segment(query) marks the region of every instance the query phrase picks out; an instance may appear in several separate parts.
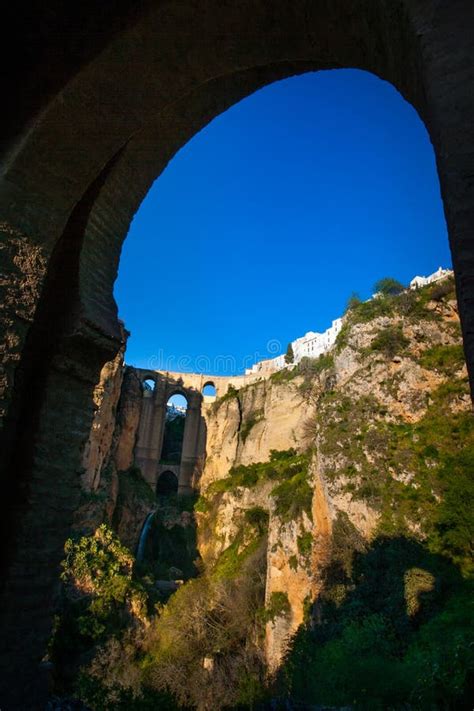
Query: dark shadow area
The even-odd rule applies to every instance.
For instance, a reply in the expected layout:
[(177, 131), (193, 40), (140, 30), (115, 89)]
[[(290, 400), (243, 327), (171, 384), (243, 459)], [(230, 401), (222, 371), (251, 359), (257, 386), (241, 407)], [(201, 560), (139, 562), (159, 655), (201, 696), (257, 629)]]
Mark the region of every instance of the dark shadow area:
[[(162, 449), (159, 463), (176, 465), (181, 463), (185, 427), (186, 423), (186, 409), (187, 405), (180, 405), (176, 406), (172, 396), (168, 401), (167, 406)], [(185, 400), (183, 395), (181, 400)]]
[[(182, 582), (194, 577), (199, 573), (196, 563), (200, 556), (197, 547), (197, 535), (194, 513), (195, 496), (179, 496), (175, 493), (169, 492), (158, 495), (158, 505), (150, 525), (144, 549), (144, 554), (140, 567), (151, 575), (155, 581), (155, 585), (162, 601), (166, 601)], [(177, 484), (176, 476), (171, 472), (164, 472), (159, 481), (167, 475), (166, 480), (173, 478)]]
[(175, 474), (171, 471), (164, 471), (160, 476), (158, 480), (156, 488), (156, 492), (157, 496), (164, 496), (168, 495), (177, 494), (178, 488), (178, 480)]
[[(7, 571), (16, 552), (18, 529), (31, 504), (31, 477), (38, 435), (44, 415), (42, 411), (47, 392), (53, 390), (52, 375), (60, 369), (58, 364), (78, 362), (87, 363), (83, 371), (96, 380), (103, 362), (114, 357), (121, 343), (103, 338), (100, 345), (89, 343), (79, 328), (79, 264), (85, 229), (92, 207), (106, 180), (120, 156), (120, 150), (90, 186), (72, 213), (53, 251), (37, 308), (34, 322), (27, 335), (23, 352), (16, 371), (14, 392), (10, 409), (0, 436), (0, 449), (3, 455), (0, 473), (5, 501), (9, 504), (3, 507), (0, 527), (1, 535), (0, 558), (0, 588), (7, 578)], [(62, 402), (65, 413), (67, 405)], [(57, 394), (58, 402), (61, 394)]]
[(318, 601), (308, 608), (307, 620), (293, 640), (277, 679), (275, 693), (279, 702), (265, 708), (313, 708), (312, 704), (367, 709), (471, 709), (474, 690), (474, 651), (472, 647), (472, 628), (473, 586), (471, 581), (462, 578), (457, 568), (444, 557), (430, 553), (424, 546), (412, 539), (402, 537), (377, 539), (367, 548), (347, 520), (340, 518), (335, 527), (331, 559), (324, 572), (323, 589)]

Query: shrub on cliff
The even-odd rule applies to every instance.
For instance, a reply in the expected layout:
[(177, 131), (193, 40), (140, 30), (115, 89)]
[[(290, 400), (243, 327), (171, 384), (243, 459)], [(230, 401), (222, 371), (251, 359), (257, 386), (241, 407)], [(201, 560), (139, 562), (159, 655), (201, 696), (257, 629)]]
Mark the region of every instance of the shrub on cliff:
[(139, 627), (146, 622), (148, 601), (145, 587), (133, 577), (134, 558), (106, 525), (101, 525), (94, 534), (75, 540), (69, 539), (65, 545), (65, 558), (63, 562), (61, 578), (63, 583), (60, 605), (49, 647), (50, 656), (55, 666), (56, 683), (69, 692), (79, 667), (93, 657), (98, 645), (102, 645), (115, 636), (119, 638), (127, 629)]
[(370, 347), (372, 351), (378, 351), (384, 354), (386, 357), (391, 358), (400, 353), (409, 345), (409, 340), (404, 335), (400, 326), (389, 326), (379, 332), (372, 342)]
[(265, 610), (265, 621), (270, 622), (274, 622), (279, 617), (288, 617), (291, 612), (291, 608), (287, 593), (283, 591), (275, 591), (271, 593), (269, 601)]
[(403, 284), (397, 280), (391, 277), (386, 277), (379, 280), (375, 283), (373, 288), (375, 293), (381, 294), (385, 296), (394, 296), (399, 294), (404, 291), (405, 288)]
[(460, 343), (459, 345), (439, 345), (433, 346), (423, 352), (419, 360), (420, 364), (425, 368), (429, 369), (433, 369), (446, 374), (454, 373), (461, 368), (465, 361), (463, 347)]
[(289, 521), (297, 519), (304, 511), (311, 520), (312, 516), (312, 509), (313, 491), (308, 481), (307, 474), (307, 466), (296, 473), (291, 477), (274, 488), (271, 492), (275, 502), (275, 513), (284, 521)]
[(146, 655), (143, 667), (145, 685), (161, 692), (171, 693), (178, 703), (186, 706), (215, 709), (253, 706), (262, 697), (264, 676), (263, 655), (261, 646), (266, 556), (266, 538), (259, 532), (261, 523), (259, 515), (254, 537), (247, 546), (241, 537), (220, 557), (215, 566), (198, 579), (189, 582), (174, 595), (150, 629), (145, 646)]
[(143, 620), (146, 615), (146, 595), (143, 589), (132, 577), (134, 558), (107, 526), (103, 523), (93, 535), (83, 537), (76, 542), (69, 538), (65, 545), (66, 557), (62, 564), (63, 570), (61, 578), (65, 584), (68, 596), (72, 603), (77, 603), (77, 608), (80, 613), (77, 619), (78, 629), (81, 635), (96, 640), (111, 632), (122, 628), (131, 615)]
[(291, 343), (289, 343), (286, 351), (284, 359), (286, 364), (292, 364), (294, 361), (294, 353), (293, 348)]

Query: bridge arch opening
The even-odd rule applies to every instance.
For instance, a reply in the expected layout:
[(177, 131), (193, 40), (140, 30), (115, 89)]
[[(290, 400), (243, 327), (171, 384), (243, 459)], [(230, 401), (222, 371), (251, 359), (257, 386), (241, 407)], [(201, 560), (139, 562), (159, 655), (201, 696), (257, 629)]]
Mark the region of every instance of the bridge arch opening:
[(160, 464), (179, 465), (181, 462), (188, 404), (188, 400), (182, 392), (176, 391), (169, 396), (166, 406), (165, 422), (160, 460)]
[(142, 382), (143, 392), (145, 396), (151, 396), (155, 390), (156, 384), (156, 383), (155, 379), (151, 377), (146, 377)]
[(202, 389), (202, 394), (206, 400), (206, 398), (215, 398), (217, 393), (216, 387), (214, 382), (213, 381), (209, 381), (204, 384), (204, 385)]
[(156, 487), (156, 492), (157, 496), (166, 496), (178, 493), (178, 479), (175, 473), (170, 470), (168, 470), (161, 473), (158, 479)]

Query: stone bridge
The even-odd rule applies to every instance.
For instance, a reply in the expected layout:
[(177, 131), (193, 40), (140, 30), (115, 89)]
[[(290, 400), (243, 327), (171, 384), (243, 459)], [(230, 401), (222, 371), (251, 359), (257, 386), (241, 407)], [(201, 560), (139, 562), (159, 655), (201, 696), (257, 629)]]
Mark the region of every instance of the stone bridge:
[[(260, 378), (262, 375), (224, 376), (141, 369), (135, 369), (142, 384), (153, 381), (153, 389), (144, 388), (137, 443), (135, 451), (135, 460), (147, 482), (155, 491), (159, 480), (165, 472), (173, 472), (178, 479), (178, 493), (188, 493), (193, 490), (206, 454), (206, 423), (203, 414), (205, 408), (210, 406), (216, 399), (227, 393), (229, 385), (238, 389)], [(181, 394), (187, 399), (187, 408), (180, 465), (169, 465), (161, 462), (168, 400), (175, 394)], [(202, 394), (207, 385), (212, 385), (215, 389), (215, 396)]]

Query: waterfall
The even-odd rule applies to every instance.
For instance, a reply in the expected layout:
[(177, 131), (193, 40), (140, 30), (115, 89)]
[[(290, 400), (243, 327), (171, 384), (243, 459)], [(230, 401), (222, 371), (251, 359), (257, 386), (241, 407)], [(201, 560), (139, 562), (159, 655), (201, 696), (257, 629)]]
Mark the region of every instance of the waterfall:
[(137, 549), (136, 558), (137, 562), (141, 562), (144, 556), (145, 546), (149, 529), (152, 519), (156, 512), (156, 511), (149, 513), (146, 519), (142, 528)]

